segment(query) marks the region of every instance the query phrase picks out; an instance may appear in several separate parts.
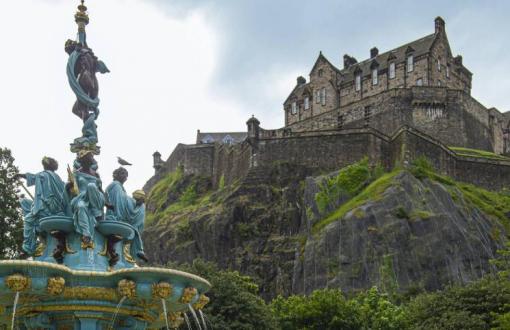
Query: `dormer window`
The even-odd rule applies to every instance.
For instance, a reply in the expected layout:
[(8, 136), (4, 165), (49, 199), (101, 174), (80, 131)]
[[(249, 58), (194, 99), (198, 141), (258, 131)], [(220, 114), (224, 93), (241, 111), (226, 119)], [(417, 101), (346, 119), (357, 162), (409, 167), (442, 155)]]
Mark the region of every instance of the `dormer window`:
[(389, 79), (391, 79), (395, 78), (396, 71), (395, 62), (391, 62), (389, 65)]
[(407, 72), (412, 72), (414, 69), (414, 59), (413, 55), (408, 55), (407, 60)]
[(223, 144), (230, 145), (232, 145), (234, 143), (234, 139), (229, 135), (228, 135), (223, 138)]
[(293, 115), (297, 114), (297, 106), (296, 102), (292, 102), (291, 107), (291, 114)]
[(376, 68), (372, 70), (372, 85), (377, 85), (378, 83), (378, 69)]
[(310, 107), (309, 97), (307, 95), (304, 99), (304, 110), (308, 110)]
[(361, 75), (359, 72), (357, 75), (356, 73), (355, 80), (355, 89), (356, 91), (360, 91), (361, 89)]

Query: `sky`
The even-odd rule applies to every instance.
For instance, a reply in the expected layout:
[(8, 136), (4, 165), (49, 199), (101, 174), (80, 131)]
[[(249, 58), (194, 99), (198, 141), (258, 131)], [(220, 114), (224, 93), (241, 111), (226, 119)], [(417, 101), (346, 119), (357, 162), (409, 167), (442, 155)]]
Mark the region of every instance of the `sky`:
[[(297, 75), (307, 77), (320, 51), (334, 64), (341, 68), (343, 54), (348, 53), (361, 61), (369, 57), (369, 49), (376, 46), (381, 53), (434, 32), (434, 18), (439, 15), (445, 19), (447, 33), (454, 55), (462, 54), (465, 66), (474, 74), (472, 95), (487, 107), (496, 107), (502, 112), (510, 110), (510, 99), (506, 94), (510, 87), (510, 63), (507, 59), (510, 2), (502, 0), (485, 1), (455, 0), (406, 1), (282, 0), (86, 0), (91, 21), (87, 29), (88, 43), (98, 57), (106, 63), (112, 73), (99, 75), (101, 108), (98, 126), (101, 155), (97, 157), (101, 175), (105, 185), (111, 181), (111, 173), (118, 165), (115, 157), (120, 156), (133, 163), (126, 187), (129, 192), (141, 187), (153, 174), (152, 155), (157, 149), (165, 160), (178, 143), (194, 144), (197, 129), (204, 131), (245, 131), (247, 119), (253, 114), (260, 120), (263, 128), (279, 128), (284, 124), (282, 104), (295, 85)], [(70, 112), (75, 98), (68, 85), (65, 70), (67, 55), (64, 51), (64, 42), (77, 36), (73, 15), (79, 0), (0, 0), (3, 5), (0, 11), (0, 61), (3, 65), (0, 75), (0, 147), (10, 147), (22, 172), (38, 172), (43, 155), (54, 157), (60, 162), (59, 174), (65, 179), (65, 167), (75, 159), (68, 145), (81, 134), (81, 121)]]

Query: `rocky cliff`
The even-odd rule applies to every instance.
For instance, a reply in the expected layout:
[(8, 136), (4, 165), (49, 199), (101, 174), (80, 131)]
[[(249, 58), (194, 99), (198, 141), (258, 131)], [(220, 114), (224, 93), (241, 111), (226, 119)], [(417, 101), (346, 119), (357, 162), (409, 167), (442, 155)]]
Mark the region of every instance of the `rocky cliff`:
[(305, 168), (285, 163), (278, 163), (269, 167), (253, 168), (242, 181), (213, 190), (208, 178), (184, 174), (178, 170), (161, 179), (151, 190), (147, 206), (149, 212), (145, 234), (146, 252), (154, 263), (189, 262), (196, 258), (201, 258), (252, 276), (260, 282), (261, 294), (268, 299), (278, 294), (308, 293), (317, 288), (338, 287), (346, 291), (365, 289), (376, 285), (390, 292), (414, 290), (434, 290), (450, 283), (465, 283), (493, 271), (489, 261), (506, 238), (508, 223), (507, 214), (510, 210), (510, 197), (503, 193), (490, 192), (470, 185), (457, 182), (435, 173), (424, 161), (406, 169), (396, 169), (387, 173), (362, 161), (337, 172), (315, 176)]

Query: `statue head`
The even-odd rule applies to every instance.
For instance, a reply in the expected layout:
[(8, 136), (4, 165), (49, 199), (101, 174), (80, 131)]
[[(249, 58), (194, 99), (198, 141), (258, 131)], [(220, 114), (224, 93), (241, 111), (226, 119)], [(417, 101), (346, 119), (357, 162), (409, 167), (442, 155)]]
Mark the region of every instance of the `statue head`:
[(73, 51), (75, 51), (79, 43), (70, 39), (68, 39), (65, 44), (65, 52), (70, 55)]
[(42, 163), (44, 170), (49, 171), (56, 171), (58, 168), (58, 163), (55, 159), (48, 157), (44, 156), (42, 160)]
[(114, 180), (119, 182), (122, 184), (126, 182), (128, 177), (128, 172), (125, 168), (121, 167), (117, 168), (119, 169), (114, 170), (113, 174), (113, 178)]

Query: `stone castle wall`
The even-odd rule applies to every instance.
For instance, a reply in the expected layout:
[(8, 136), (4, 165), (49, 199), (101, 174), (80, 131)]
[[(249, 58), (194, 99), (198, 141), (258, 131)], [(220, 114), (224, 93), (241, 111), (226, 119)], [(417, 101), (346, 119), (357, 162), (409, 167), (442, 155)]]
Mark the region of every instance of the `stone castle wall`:
[(421, 156), (427, 157), (439, 172), (464, 182), (470, 183), (493, 190), (499, 190), (510, 186), (510, 162), (462, 156), (457, 154), (437, 139), (412, 127), (402, 126), (391, 137), (371, 127), (323, 131), (293, 132), (284, 137), (263, 137), (257, 140), (230, 146), (217, 144), (211, 145), (178, 145), (165, 164), (147, 184), (145, 188), (147, 192), (160, 177), (182, 165), (186, 174), (193, 174), (210, 177), (214, 187), (218, 186), (223, 177), (225, 184), (230, 184), (245, 177), (252, 168), (270, 166), (278, 162), (287, 162), (301, 165), (309, 169), (311, 174), (336, 170), (368, 156), (372, 164), (380, 163), (388, 170), (398, 164), (405, 166)]

